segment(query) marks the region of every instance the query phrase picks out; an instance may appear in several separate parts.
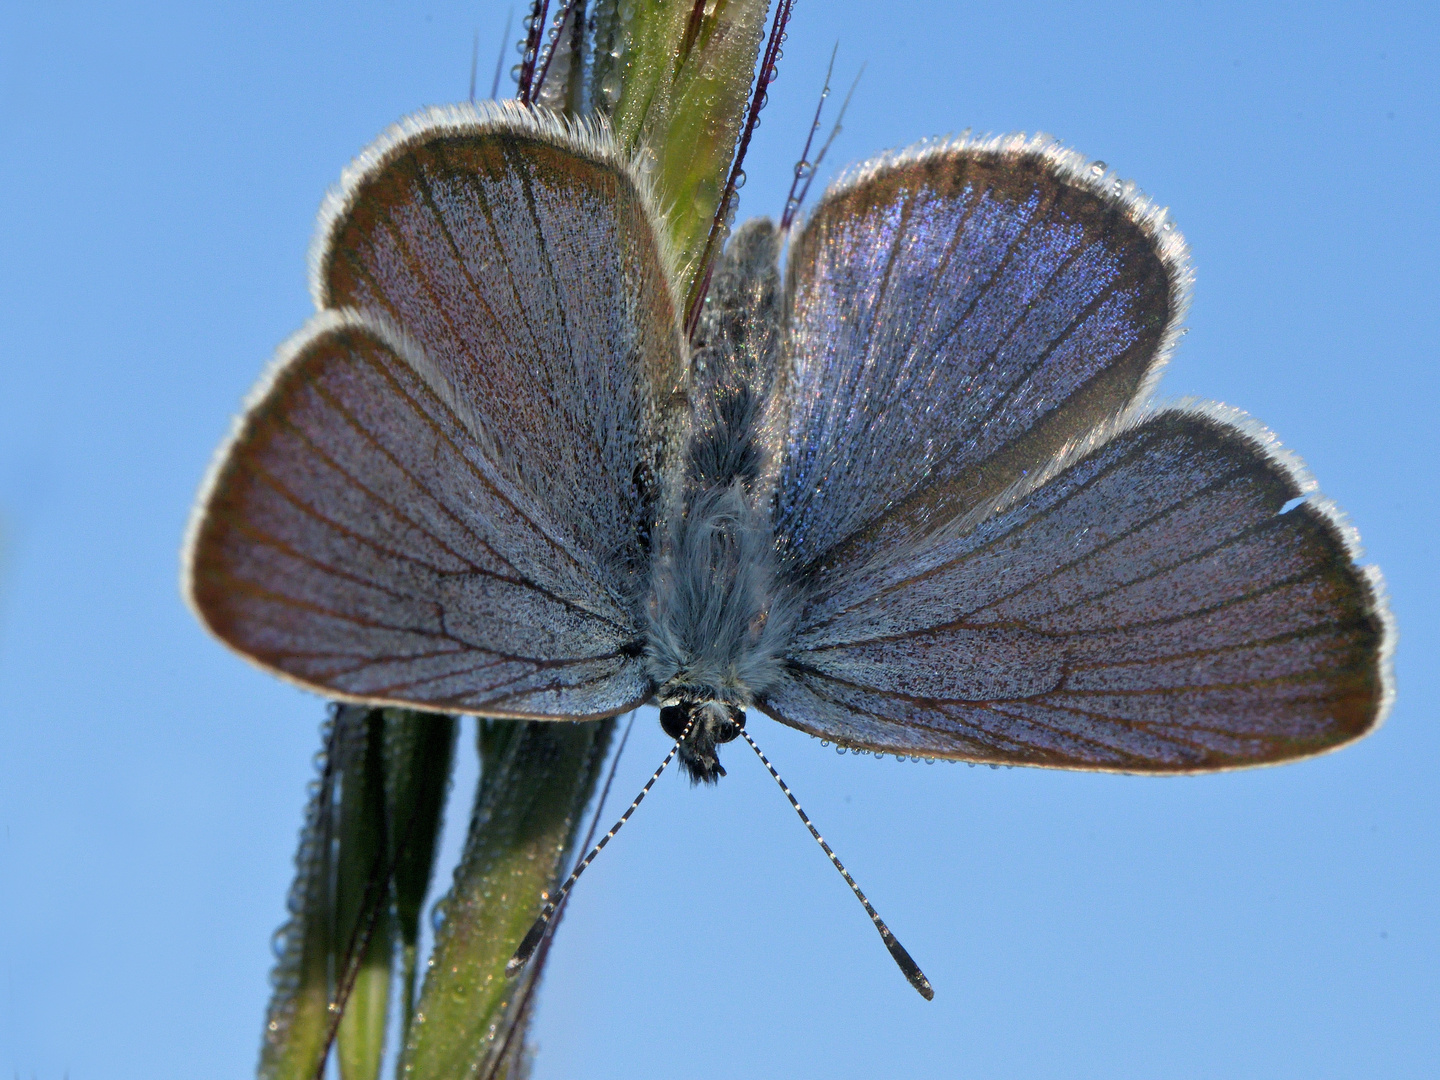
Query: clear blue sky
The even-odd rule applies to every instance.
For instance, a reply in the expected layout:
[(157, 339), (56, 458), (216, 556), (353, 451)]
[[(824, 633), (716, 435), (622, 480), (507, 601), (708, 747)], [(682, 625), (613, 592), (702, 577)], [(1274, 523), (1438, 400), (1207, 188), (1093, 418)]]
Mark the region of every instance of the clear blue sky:
[[(1440, 9), (1433, 4), (847, 3), (802, 0), (749, 169), (742, 215), (778, 212), (832, 43), (840, 40), (839, 80), (868, 64), (833, 165), (935, 133), (1042, 129), (1113, 165), (1174, 210), (1199, 270), (1190, 331), (1161, 390), (1214, 397), (1251, 411), (1299, 452), (1354, 521), (1388, 579), (1401, 632), (1398, 704), (1385, 729), (1342, 753), (1291, 767), (1206, 778), (1160, 780), (844, 758), (760, 717), (754, 731), (937, 988), (928, 1006), (899, 977), (863, 915), (758, 766), (737, 751), (718, 791), (692, 791), (672, 774), (582, 883), (554, 951), (537, 1026), (536, 1079), (633, 1077), (1302, 1078), (1433, 1078), (1440, 1058), (1440, 726), (1436, 324), (1440, 126)], [(178, 600), (175, 557), (192, 495), (214, 446), (273, 348), (306, 319), (305, 252), (319, 198), (353, 154), (402, 113), (465, 96), (473, 32), (480, 31), (483, 94), (507, 8), (482, 3), (8, 3), (0, 7), (0, 867), (0, 1075), (55, 1080), (245, 1077), (254, 1071), (269, 965), (323, 705), (252, 670), (205, 637)], [(653, 713), (641, 717), (617, 787), (628, 794), (664, 751)]]

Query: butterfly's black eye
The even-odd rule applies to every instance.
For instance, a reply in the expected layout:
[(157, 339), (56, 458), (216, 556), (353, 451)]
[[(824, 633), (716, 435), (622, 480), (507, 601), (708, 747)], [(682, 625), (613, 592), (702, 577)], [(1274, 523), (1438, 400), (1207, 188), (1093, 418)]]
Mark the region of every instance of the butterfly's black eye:
[(660, 720), (662, 729), (670, 738), (678, 740), (682, 737), (690, 720), (692, 706), (687, 702), (662, 707), (660, 711)]
[(745, 714), (743, 709), (731, 706), (728, 710), (728, 719), (715, 725), (714, 736), (714, 743), (719, 744), (727, 743), (739, 737), (740, 731), (744, 728), (745, 720)]

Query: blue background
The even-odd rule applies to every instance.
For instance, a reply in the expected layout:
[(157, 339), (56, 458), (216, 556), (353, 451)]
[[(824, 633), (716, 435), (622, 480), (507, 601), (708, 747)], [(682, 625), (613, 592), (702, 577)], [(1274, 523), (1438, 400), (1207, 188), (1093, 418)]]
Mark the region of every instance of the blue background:
[[(1400, 627), (1398, 706), (1381, 732), (1344, 752), (1296, 766), (1214, 777), (1158, 780), (847, 758), (759, 717), (752, 729), (938, 989), (927, 1005), (900, 978), (859, 909), (754, 760), (732, 747), (728, 781), (694, 792), (672, 773), (578, 889), (552, 959), (536, 1028), (536, 1080), (566, 1077), (1348, 1077), (1434, 1077), (1440, 1070), (1440, 827), (1437, 656), (1437, 215), (1440, 7), (1416, 4), (801, 3), (750, 164), (742, 215), (778, 212), (834, 40), (840, 87), (868, 64), (831, 165), (946, 131), (1046, 130), (1115, 166), (1173, 209), (1199, 267), (1191, 326), (1161, 392), (1213, 396), (1251, 411), (1307, 459), (1327, 492), (1349, 511), (1389, 582)], [(304, 257), (318, 200), (349, 158), (402, 113), (465, 96), (475, 30), (486, 92), (506, 9), (477, 3), (9, 3), (0, 8), (0, 888), (0, 1073), (35, 1078), (241, 1077), (253, 1072), (271, 957), (323, 704), (245, 666), (203, 635), (177, 597), (177, 548), (195, 487), (236, 406), (275, 346), (308, 316)], [(616, 784), (623, 803), (665, 749), (652, 713), (641, 715)], [(451, 822), (463, 822), (474, 774), (469, 724)]]

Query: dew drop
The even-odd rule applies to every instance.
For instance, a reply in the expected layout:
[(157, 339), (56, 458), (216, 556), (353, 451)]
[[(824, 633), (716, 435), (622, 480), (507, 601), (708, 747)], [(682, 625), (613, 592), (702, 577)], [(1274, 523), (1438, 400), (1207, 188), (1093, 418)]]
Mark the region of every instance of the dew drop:
[(1092, 176), (1099, 177), (1103, 175), (1108, 166), (1103, 160), (1097, 160), (1090, 165), (1090, 172)]
[(612, 70), (605, 75), (600, 88), (607, 104), (612, 107), (617, 104), (620, 98), (622, 85), (622, 78), (620, 70)]

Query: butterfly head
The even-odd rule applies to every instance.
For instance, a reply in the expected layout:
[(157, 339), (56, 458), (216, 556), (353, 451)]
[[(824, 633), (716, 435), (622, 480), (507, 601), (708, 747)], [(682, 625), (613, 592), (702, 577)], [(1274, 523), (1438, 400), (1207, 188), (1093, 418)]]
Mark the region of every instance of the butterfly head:
[(660, 710), (660, 724), (667, 735), (680, 741), (678, 757), (682, 768), (694, 784), (713, 784), (726, 774), (718, 759), (717, 746), (738, 738), (745, 722), (744, 709), (721, 701), (675, 698), (666, 700)]

